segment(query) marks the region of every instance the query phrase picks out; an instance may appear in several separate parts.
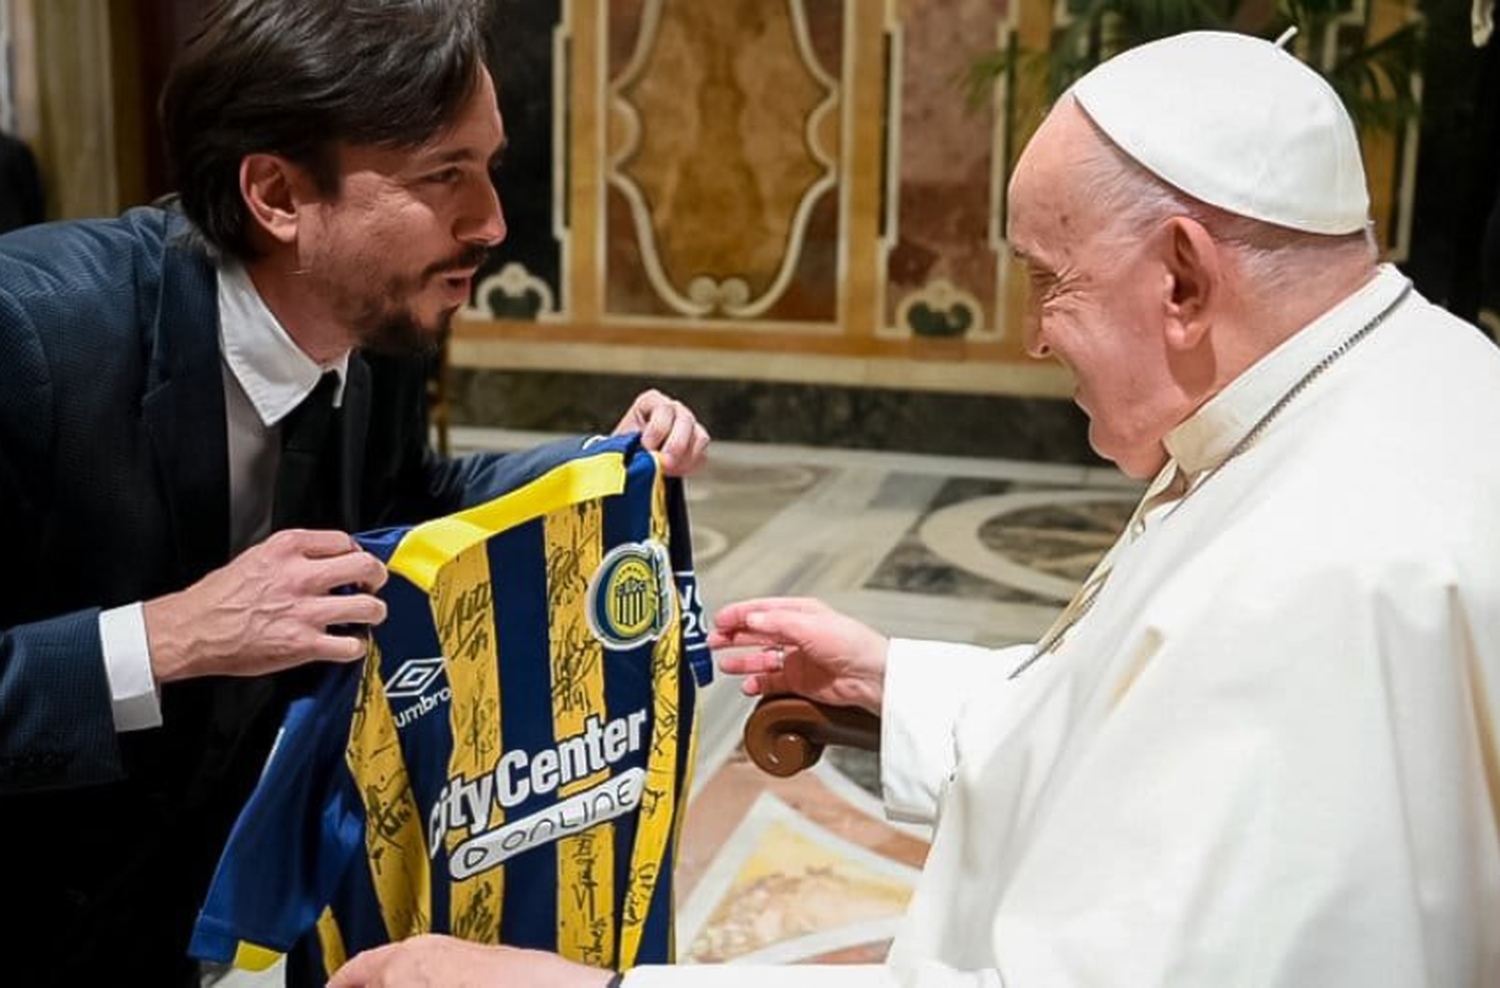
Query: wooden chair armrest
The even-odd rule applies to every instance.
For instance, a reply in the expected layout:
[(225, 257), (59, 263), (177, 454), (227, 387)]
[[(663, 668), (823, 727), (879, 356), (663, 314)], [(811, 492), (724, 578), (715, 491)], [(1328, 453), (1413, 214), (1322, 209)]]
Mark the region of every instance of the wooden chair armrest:
[(825, 745), (838, 745), (872, 751), (879, 751), (881, 724), (877, 716), (859, 708), (833, 706), (790, 695), (764, 697), (759, 701), (746, 722), (744, 730), (744, 748), (753, 763), (762, 770), (776, 777), (788, 777), (817, 764)]

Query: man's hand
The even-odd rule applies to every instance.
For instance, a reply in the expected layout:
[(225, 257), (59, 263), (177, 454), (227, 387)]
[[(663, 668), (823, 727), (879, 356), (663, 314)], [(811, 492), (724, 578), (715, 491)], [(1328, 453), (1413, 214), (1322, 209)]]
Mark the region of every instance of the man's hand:
[(526, 986), (530, 988), (600, 988), (607, 983), (612, 973), (568, 961), (553, 953), (479, 944), (439, 935), (423, 935), (363, 952), (338, 969), (327, 988), (494, 988), (498, 986)]
[(614, 435), (637, 431), (642, 432), (642, 446), (659, 454), (665, 473), (674, 476), (687, 476), (700, 467), (705, 459), (710, 436), (689, 407), (653, 389), (640, 394), (614, 429)]
[(717, 612), (708, 642), (712, 649), (754, 647), (750, 650), (718, 657), (720, 666), (726, 673), (744, 675), (741, 690), (750, 695), (792, 693), (833, 705), (859, 707), (879, 715), (883, 701), (883, 682), (889, 647), (888, 639), (861, 623), (812, 598), (764, 598), (732, 604)]
[[(260, 675), (318, 660), (353, 661), (365, 655), (368, 640), (361, 636), (329, 634), (332, 625), (376, 625), (386, 618), (386, 604), (372, 594), (386, 582), (386, 568), (377, 558), (359, 548), (350, 535), (335, 531), (286, 530), (276, 533), (185, 590), (144, 603), (144, 614), (153, 672), (158, 682), (208, 675)], [(341, 592), (353, 586), (363, 592)]]

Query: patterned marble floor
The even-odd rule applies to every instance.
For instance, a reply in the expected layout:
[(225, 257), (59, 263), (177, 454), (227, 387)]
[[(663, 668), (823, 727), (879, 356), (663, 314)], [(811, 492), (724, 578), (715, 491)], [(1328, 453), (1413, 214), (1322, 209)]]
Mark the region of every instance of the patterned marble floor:
[[(777, 446), (715, 444), (710, 464), (687, 485), (700, 589), (708, 609), (749, 596), (793, 594), (819, 597), (890, 634), (1000, 644), (1033, 640), (1045, 629), (1127, 519), (1140, 488), (1110, 469)], [(739, 735), (751, 702), (722, 677), (701, 695), (699, 764), (677, 869), (679, 954), (682, 962), (867, 962), (882, 959), (926, 852), (926, 832), (885, 822), (874, 794), (879, 771), (872, 754), (832, 750), (812, 772), (780, 781), (758, 772), (739, 751)], [(522, 448), (551, 436), (493, 430), (457, 429), (452, 436), (455, 450)], [(227, 988), (280, 984), (270, 971), (255, 979), (236, 972), (217, 982)]]

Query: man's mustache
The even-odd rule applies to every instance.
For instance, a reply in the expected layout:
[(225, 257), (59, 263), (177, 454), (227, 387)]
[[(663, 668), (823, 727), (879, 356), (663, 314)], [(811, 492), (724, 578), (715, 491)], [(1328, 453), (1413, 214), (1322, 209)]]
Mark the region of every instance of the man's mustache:
[(451, 272), (472, 270), (480, 267), (490, 254), (490, 249), (476, 244), (465, 249), (452, 258), (435, 263), (424, 270), (422, 277), (423, 281)]

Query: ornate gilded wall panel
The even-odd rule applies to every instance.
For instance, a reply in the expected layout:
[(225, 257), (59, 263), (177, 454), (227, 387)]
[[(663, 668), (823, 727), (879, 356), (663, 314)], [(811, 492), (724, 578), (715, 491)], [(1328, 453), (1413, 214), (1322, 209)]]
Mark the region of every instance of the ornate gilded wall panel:
[(1004, 319), (1002, 281), (1005, 263), (1000, 223), (1003, 168), (996, 169), (1005, 147), (1005, 88), (996, 85), (991, 100), (971, 106), (959, 86), (964, 68), (997, 45), (1007, 27), (1007, 0), (888, 0), (890, 51), (887, 199), (885, 218), (885, 336), (966, 337), (975, 341), (1000, 337)]
[(507, 134), (507, 147), (494, 176), (508, 223), (507, 244), (481, 269), (470, 316), (489, 318), (555, 320), (568, 317), (565, 262), (567, 252), (566, 177), (567, 41), (563, 28), (563, 0), (528, 0), (498, 4), (488, 41), (489, 58)]
[(718, 319), (834, 323), (836, 316), (839, 221), (838, 191), (842, 3), (825, 0), (647, 0), (609, 4), (605, 171), (606, 306), (609, 318), (683, 319), (695, 325)]

